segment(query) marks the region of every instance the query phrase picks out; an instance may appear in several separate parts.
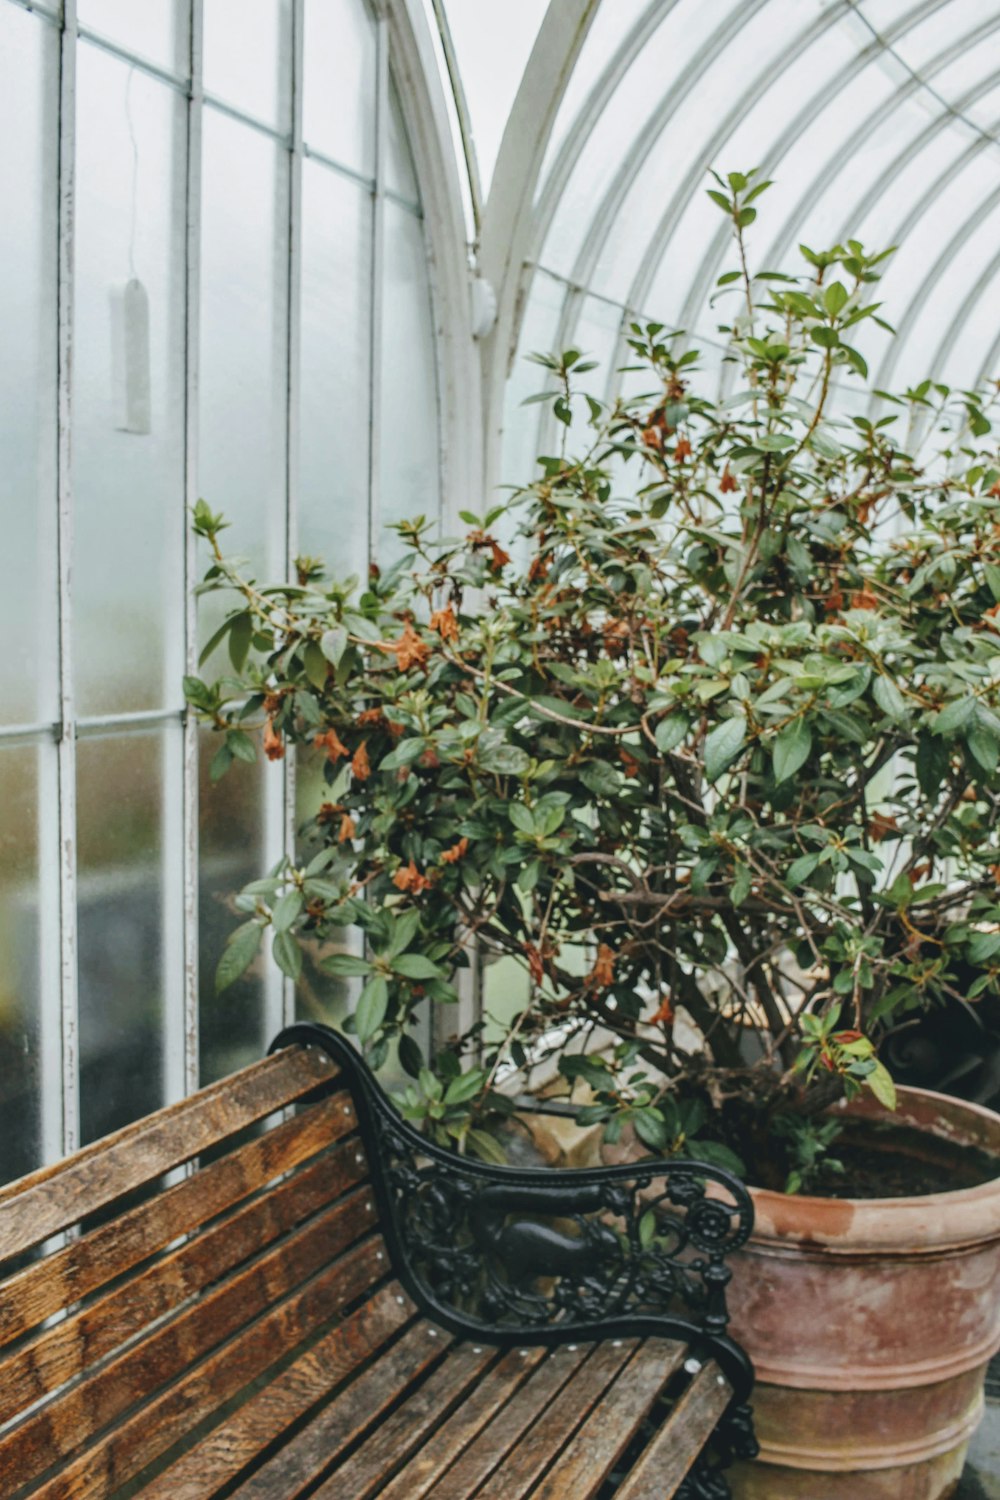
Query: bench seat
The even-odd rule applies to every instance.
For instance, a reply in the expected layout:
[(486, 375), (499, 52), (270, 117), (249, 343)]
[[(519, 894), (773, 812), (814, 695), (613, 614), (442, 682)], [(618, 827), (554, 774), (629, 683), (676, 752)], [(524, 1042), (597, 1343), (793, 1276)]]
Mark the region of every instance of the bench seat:
[[(606, 1496), (629, 1500), (685, 1494), (707, 1500), (726, 1494), (721, 1468), (734, 1456), (751, 1454), (748, 1364), (721, 1329), (693, 1323), (673, 1312), (677, 1281), (658, 1312), (628, 1306), (623, 1283), (635, 1279), (622, 1212), (638, 1168), (552, 1174), (485, 1167), (431, 1147), (398, 1119), (344, 1043), (323, 1028), (292, 1028), (269, 1058), (0, 1192), (0, 1496), (70, 1500), (141, 1495), (148, 1500), (282, 1500), (315, 1495), (337, 1500), (466, 1500)], [(748, 1227), (741, 1203), (706, 1218), (703, 1239), (730, 1227), (734, 1244)], [(694, 1284), (722, 1260), (673, 1254)], [(708, 1278), (707, 1316), (716, 1322), (724, 1274)], [(684, 1215), (713, 1200), (693, 1194), (687, 1173)], [(645, 1228), (643, 1253), (656, 1254), (656, 1237)], [(519, 1256), (542, 1254), (527, 1272)], [(571, 1259), (586, 1250), (582, 1275)]]

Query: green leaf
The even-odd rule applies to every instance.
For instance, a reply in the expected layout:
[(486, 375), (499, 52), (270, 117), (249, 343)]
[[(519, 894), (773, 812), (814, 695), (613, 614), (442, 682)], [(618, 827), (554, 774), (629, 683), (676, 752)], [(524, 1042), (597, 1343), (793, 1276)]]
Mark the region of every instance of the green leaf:
[[(203, 666), (221, 643), (232, 627), (234, 620), (237, 616), (231, 615), (225, 619), (220, 627), (212, 634), (200, 653), (198, 661), (199, 666)], [(190, 680), (197, 683), (198, 679), (185, 678), (185, 686)]]
[(535, 833), (535, 819), (531, 811), (522, 803), (511, 803), (508, 807), (508, 815), (511, 823), (518, 831), (529, 835)]
[(774, 741), (772, 753), (775, 780), (779, 784), (794, 775), (804, 765), (810, 754), (812, 747), (812, 730), (802, 715), (801, 716), (779, 732)]
[(263, 926), (256, 921), (251, 921), (237, 928), (230, 936), (215, 972), (215, 993), (219, 994), (243, 974), (255, 957), (259, 949), (263, 933)]
[(995, 771), (1000, 760), (1000, 746), (995, 738), (982, 728), (976, 726), (966, 733), (966, 743), (973, 757), (982, 769), (991, 774)]
[(710, 782), (716, 781), (737, 758), (744, 745), (747, 725), (746, 716), (742, 713), (718, 723), (706, 737), (704, 749), (705, 775)]
[(393, 972), (411, 980), (422, 980), (444, 978), (442, 970), (425, 956), (417, 953), (404, 953), (390, 960), (390, 966)]
[(229, 656), (234, 669), (238, 674), (243, 671), (254, 633), (254, 621), (249, 611), (243, 611), (232, 619), (229, 641)]
[(741, 1158), (727, 1146), (719, 1142), (699, 1139), (687, 1142), (687, 1148), (692, 1159), (704, 1161), (707, 1165), (714, 1166), (742, 1178), (746, 1177), (746, 1167)]
[(975, 700), (971, 695), (963, 698), (954, 699), (937, 714), (932, 729), (936, 735), (950, 736), (964, 727), (973, 714), (975, 707)]
[(802, 855), (792, 862), (786, 874), (786, 883), (789, 888), (794, 888), (800, 885), (814, 873), (820, 861), (820, 854), (816, 852)]
[(303, 898), (301, 892), (295, 888), (286, 892), (279, 898), (272, 911), (272, 922), (275, 932), (279, 933), (288, 931), (303, 909)]
[(918, 783), (924, 796), (932, 801), (937, 795), (948, 774), (950, 762), (949, 748), (939, 739), (930, 734), (921, 734), (918, 740), (915, 762)]
[(994, 564), (986, 563), (984, 570), (988, 586), (995, 601), (1000, 602), (1000, 567)]
[(847, 303), (849, 294), (843, 284), (837, 280), (827, 286), (823, 294), (823, 304), (830, 316), (836, 317)]
[(656, 1150), (663, 1150), (668, 1144), (668, 1136), (664, 1123), (653, 1111), (646, 1109), (637, 1109), (632, 1112), (632, 1120), (636, 1133), (644, 1144)]
[(730, 896), (734, 907), (739, 907), (746, 898), (750, 891), (752, 877), (750, 868), (742, 863), (737, 863), (734, 879), (730, 891)]
[(234, 729), (227, 732), (225, 743), (234, 758), (250, 764), (256, 763), (257, 755), (255, 744), (243, 730)]
[(473, 1069), (452, 1080), (449, 1084), (444, 1095), (444, 1104), (451, 1105), (466, 1102), (481, 1092), (486, 1076), (482, 1069)]
[(327, 678), (327, 659), (318, 644), (310, 639), (305, 645), (302, 656), (303, 666), (306, 676), (311, 684), (318, 692), (322, 692), (325, 687)]
[(371, 972), (372, 965), (369, 961), (357, 955), (341, 953), (328, 956), (320, 961), (319, 966), (323, 972), (335, 977), (344, 978), (366, 976)]
[(338, 625), (326, 631), (322, 636), (319, 643), (322, 654), (334, 667), (338, 666), (348, 644), (348, 630), (342, 625)]
[(410, 764), (422, 754), (426, 748), (426, 740), (421, 737), (410, 737), (402, 739), (399, 743), (384, 759), (379, 762), (379, 771), (385, 771), (396, 769)]
[(299, 978), (303, 964), (302, 953), (298, 943), (289, 931), (279, 931), (275, 933), (272, 945), (272, 953), (278, 966), (287, 977), (295, 981)]
[(385, 956), (391, 958), (409, 948), (419, 928), (420, 922), (420, 912), (416, 907), (405, 912), (393, 921), (390, 940), (385, 950)]
[(873, 1070), (867, 1074), (865, 1081), (878, 1101), (887, 1109), (894, 1111), (897, 1107), (897, 1098), (896, 1089), (892, 1078), (885, 1066), (880, 1062), (876, 1061)]
[(218, 782), (232, 764), (234, 757), (228, 743), (224, 742), (215, 753), (209, 768), (209, 776), (212, 784)]
[(902, 694), (894, 682), (886, 676), (877, 676), (873, 684), (872, 694), (876, 703), (889, 718), (895, 721), (902, 719), (906, 713), (906, 705)]
[(377, 975), (372, 978), (364, 988), (359, 998), (355, 1014), (356, 1033), (364, 1045), (373, 1038), (383, 1024), (388, 1007), (388, 986), (384, 977)]
[(657, 726), (654, 735), (657, 746), (661, 753), (666, 754), (676, 748), (684, 740), (689, 728), (689, 722), (685, 714), (674, 712), (661, 719)]
[(466, 1137), (467, 1144), (480, 1159), (490, 1164), (502, 1166), (507, 1164), (506, 1154), (502, 1147), (492, 1135), (480, 1129), (473, 1128), (468, 1131)]

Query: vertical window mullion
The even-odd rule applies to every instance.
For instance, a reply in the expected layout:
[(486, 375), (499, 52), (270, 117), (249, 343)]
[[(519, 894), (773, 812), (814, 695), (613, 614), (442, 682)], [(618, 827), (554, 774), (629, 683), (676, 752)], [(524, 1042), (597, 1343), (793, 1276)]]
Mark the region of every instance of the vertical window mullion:
[(57, 532), (59, 611), (58, 644), (59, 697), (58, 778), (59, 834), (60, 1004), (62, 1080), (62, 1147), (64, 1154), (78, 1149), (80, 1133), (79, 1072), (79, 1012), (77, 967), (76, 760), (71, 591), (73, 532), (72, 467), (72, 393), (73, 298), (77, 29), (76, 0), (63, 0), (59, 84), (58, 351)]
[[(287, 378), (285, 577), (291, 578), (295, 558), (298, 554), (301, 313), (303, 118), (305, 0), (292, 0), (291, 106), (292, 118), (289, 196), (287, 313), (288, 317)], [(284, 841), (286, 855), (294, 859), (296, 850), (296, 758), (294, 752), (283, 761)], [(295, 1020), (295, 984), (286, 977), (283, 987), (283, 1025), (289, 1025)]]
[(372, 211), (373, 215), (370, 350), (368, 562), (376, 561), (380, 524), (382, 400), (382, 350), (385, 242), (385, 191), (387, 140), (389, 124), (389, 47), (388, 24), (384, 15), (379, 14), (377, 21), (375, 167)]
[[(197, 598), (194, 591), (198, 578), (197, 544), (190, 523), (190, 513), (198, 498), (199, 438), (199, 407), (201, 176), (203, 105), (203, 0), (190, 0), (190, 88), (187, 120), (185, 282), (185, 453), (183, 526), (184, 530), (184, 589), (185, 670), (190, 675), (198, 675)], [(183, 779), (183, 927), (184, 970), (183, 997), (183, 1092), (193, 1092), (200, 1084), (199, 1025), (199, 818), (198, 813), (199, 729), (194, 715), (186, 712), (184, 726)], [(164, 996), (164, 1012), (168, 1015), (174, 1001), (170, 993)]]

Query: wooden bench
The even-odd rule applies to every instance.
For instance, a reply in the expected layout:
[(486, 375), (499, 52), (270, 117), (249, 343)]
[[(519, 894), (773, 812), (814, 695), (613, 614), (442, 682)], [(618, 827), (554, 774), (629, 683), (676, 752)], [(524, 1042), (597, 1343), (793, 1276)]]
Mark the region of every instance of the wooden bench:
[(674, 1162), (558, 1172), (490, 1167), (432, 1146), (400, 1119), (349, 1046), (325, 1027), (296, 1026), (280, 1036), (267, 1059), (0, 1191), (0, 1495), (61, 1500), (140, 1494), (147, 1500), (266, 1500), (312, 1495), (329, 1500), (500, 1500), (599, 1497), (640, 1500), (679, 1495), (714, 1500), (727, 1493), (721, 1470), (734, 1456), (753, 1456), (749, 1362), (725, 1334), (725, 1255), (749, 1235), (752, 1209), (742, 1186), (710, 1167)]

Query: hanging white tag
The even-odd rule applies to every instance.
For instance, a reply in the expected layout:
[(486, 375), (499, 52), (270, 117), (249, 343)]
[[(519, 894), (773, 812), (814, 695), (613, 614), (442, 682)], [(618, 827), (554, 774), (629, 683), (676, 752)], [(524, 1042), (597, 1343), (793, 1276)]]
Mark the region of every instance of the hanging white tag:
[(149, 308), (148, 294), (142, 282), (133, 277), (124, 286), (111, 288), (112, 362), (112, 389), (116, 429), (135, 434), (149, 434), (151, 430), (151, 398)]

